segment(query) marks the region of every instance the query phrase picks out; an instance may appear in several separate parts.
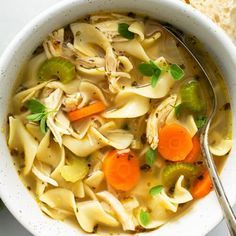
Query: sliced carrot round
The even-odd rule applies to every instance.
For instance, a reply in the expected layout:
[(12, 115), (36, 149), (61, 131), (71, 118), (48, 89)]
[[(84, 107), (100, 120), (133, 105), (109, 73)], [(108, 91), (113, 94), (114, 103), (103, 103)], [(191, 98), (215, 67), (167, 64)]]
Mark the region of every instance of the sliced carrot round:
[(208, 171), (205, 171), (204, 175), (203, 173), (203, 178), (200, 180), (198, 180), (191, 190), (191, 195), (192, 193), (193, 198), (198, 199), (205, 197), (211, 190), (212, 188), (212, 182)]
[(191, 151), (184, 160), (184, 162), (189, 163), (193, 163), (197, 161), (199, 157), (201, 152), (200, 141), (198, 135), (195, 135), (192, 139), (193, 147)]
[(68, 118), (69, 116), (70, 121), (73, 121), (71, 122), (90, 116), (99, 113), (105, 110), (106, 108), (106, 107), (103, 102), (99, 101), (96, 102), (91, 104), (87, 106), (82, 108), (68, 113)]
[(103, 170), (105, 177), (107, 181), (111, 186), (117, 190), (125, 191), (129, 191), (135, 187), (139, 180), (140, 176), (139, 161), (138, 159), (132, 152), (119, 154), (119, 151), (115, 150), (113, 150), (108, 153), (105, 158), (103, 164)]
[(193, 147), (192, 139), (190, 134), (187, 130), (187, 129), (180, 125), (176, 124), (171, 124), (163, 127), (159, 132), (159, 137), (158, 152), (167, 160), (169, 160), (175, 162), (184, 160), (188, 154), (189, 154)]

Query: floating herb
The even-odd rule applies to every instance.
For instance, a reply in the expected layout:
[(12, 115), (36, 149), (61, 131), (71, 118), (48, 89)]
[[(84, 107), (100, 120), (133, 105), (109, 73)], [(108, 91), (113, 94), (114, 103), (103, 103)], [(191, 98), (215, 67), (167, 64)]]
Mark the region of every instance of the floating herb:
[(158, 185), (153, 187), (149, 190), (149, 194), (152, 196), (155, 196), (159, 194), (159, 192), (160, 194), (163, 189), (163, 185)]
[(152, 166), (154, 163), (157, 157), (156, 151), (150, 148), (149, 148), (145, 155), (145, 157), (146, 163), (150, 166)]
[(149, 63), (141, 63), (139, 66), (139, 70), (143, 75), (148, 76), (152, 76), (154, 73), (153, 66)]
[(134, 37), (134, 33), (128, 30), (129, 26), (128, 24), (124, 23), (119, 23), (118, 26), (118, 31), (121, 36), (128, 39), (133, 39)]
[(174, 105), (174, 110), (176, 118), (179, 119), (184, 109), (184, 105), (185, 104), (181, 103), (179, 104), (175, 106)]
[(184, 76), (185, 72), (184, 74), (183, 68), (182, 70), (181, 67), (176, 64), (172, 64), (172, 66), (171, 64), (168, 70), (170, 74), (174, 80), (181, 80)]
[(150, 63), (141, 63), (139, 66), (139, 70), (143, 75), (151, 77), (151, 86), (154, 88), (155, 87), (160, 76), (162, 71), (151, 59), (149, 62)]
[(143, 226), (147, 226), (148, 225), (150, 221), (150, 217), (149, 213), (145, 211), (142, 209), (140, 212), (140, 217), (139, 215), (141, 225)]
[(175, 80), (179, 80), (183, 78), (184, 76), (184, 72), (177, 64), (167, 65), (163, 67), (163, 68), (157, 65), (156, 65), (154, 61), (150, 60), (149, 63), (141, 63), (139, 66), (139, 70), (143, 75), (151, 77), (151, 85), (153, 88), (155, 87), (160, 76), (162, 72), (162, 71), (169, 72), (173, 79)]
[(48, 113), (47, 109), (42, 103), (35, 99), (32, 99), (28, 101), (26, 105), (29, 110), (30, 110), (32, 114), (28, 115), (26, 118), (30, 121), (39, 122), (40, 124), (40, 128), (41, 132), (45, 134), (47, 131), (47, 127), (46, 123), (48, 114), (52, 111), (49, 111)]
[(47, 131), (47, 124), (46, 123), (47, 119), (47, 115), (43, 116), (43, 117), (40, 121), (40, 128), (41, 132), (45, 134)]
[(40, 102), (39, 101), (35, 99), (32, 99), (28, 101), (26, 105), (27, 107), (31, 112), (35, 114), (36, 113), (41, 113), (45, 112), (46, 107)]

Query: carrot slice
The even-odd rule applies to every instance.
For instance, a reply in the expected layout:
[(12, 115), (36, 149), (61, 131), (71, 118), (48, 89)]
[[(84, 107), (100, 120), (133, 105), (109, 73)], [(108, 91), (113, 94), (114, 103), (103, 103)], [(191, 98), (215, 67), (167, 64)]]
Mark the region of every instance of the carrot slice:
[(73, 111), (68, 113), (68, 118), (69, 116), (70, 121), (73, 121), (71, 122), (90, 116), (99, 113), (105, 110), (106, 108), (106, 107), (103, 102), (97, 101), (99, 102), (96, 102), (80, 109)]
[(139, 161), (137, 157), (131, 152), (119, 154), (119, 150), (113, 150), (108, 153), (105, 158), (103, 162), (103, 171), (108, 184), (109, 184), (114, 188), (117, 190), (125, 191), (129, 191), (134, 188), (137, 183), (138, 183), (140, 176)]
[(192, 193), (193, 198), (198, 199), (202, 198), (208, 194), (211, 191), (212, 187), (212, 182), (209, 174), (208, 171), (205, 171), (201, 180), (198, 180), (191, 190), (191, 195)]
[(192, 139), (193, 147), (191, 151), (184, 160), (184, 162), (189, 163), (194, 163), (199, 157), (201, 152), (200, 141), (198, 135), (195, 135)]
[(159, 132), (159, 138), (158, 151), (165, 159), (176, 162), (177, 161), (181, 161), (185, 159), (188, 154), (189, 154), (193, 147), (192, 139), (190, 134), (189, 133), (183, 126), (176, 124), (171, 124), (163, 127)]

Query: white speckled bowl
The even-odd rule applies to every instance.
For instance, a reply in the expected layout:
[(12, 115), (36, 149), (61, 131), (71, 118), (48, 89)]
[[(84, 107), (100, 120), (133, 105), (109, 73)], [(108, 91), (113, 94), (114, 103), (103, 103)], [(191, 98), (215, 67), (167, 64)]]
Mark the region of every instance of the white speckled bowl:
[[(21, 67), (39, 43), (53, 30), (71, 22), (89, 13), (102, 10), (125, 11), (130, 11), (143, 13), (160, 20), (166, 21), (185, 31), (197, 36), (206, 46), (221, 68), (231, 93), (233, 113), (235, 113), (236, 99), (236, 79), (235, 75), (236, 67), (236, 51), (234, 46), (227, 36), (209, 20), (195, 10), (179, 1), (167, 0), (69, 0), (60, 3), (39, 15), (18, 34), (15, 39), (9, 46), (3, 55), (0, 61), (0, 77), (1, 81), (0, 92), (0, 111), (1, 113), (0, 122), (4, 130), (6, 120), (8, 103), (11, 89)], [(32, 234), (40, 236), (62, 236), (85, 235), (85, 233), (78, 229), (57, 221), (52, 220), (42, 214), (35, 201), (30, 195), (21, 182), (18, 176), (7, 147), (5, 134), (1, 132), (0, 137), (0, 196), (10, 211)], [(147, 235), (169, 236), (173, 235), (190, 236), (197, 236), (204, 235), (212, 229), (223, 217), (214, 193), (213, 192), (193, 206), (190, 212), (178, 220), (167, 224), (159, 229), (149, 233), (143, 233)], [(230, 201), (232, 204), (236, 202), (236, 189), (235, 185), (236, 173), (236, 153), (234, 147), (224, 167), (221, 177)]]

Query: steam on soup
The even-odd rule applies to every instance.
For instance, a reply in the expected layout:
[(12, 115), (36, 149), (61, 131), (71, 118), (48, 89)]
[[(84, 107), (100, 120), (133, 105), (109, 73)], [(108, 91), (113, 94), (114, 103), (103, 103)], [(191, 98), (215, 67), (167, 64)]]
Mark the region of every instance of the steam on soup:
[[(211, 184), (200, 148), (198, 131), (206, 122), (211, 103), (201, 71), (184, 49), (155, 21), (130, 14), (126, 15), (112, 13), (92, 15), (51, 33), (37, 49), (28, 62), (23, 75), (12, 98), (11, 114), (9, 118), (9, 136), (8, 143), (21, 177), (23, 181), (36, 198), (42, 211), (55, 220), (74, 219), (84, 231), (90, 233), (96, 229), (106, 232), (117, 231), (143, 231), (157, 228), (178, 214), (182, 205), (205, 196), (211, 191)], [(231, 147), (229, 119), (230, 105), (226, 97), (221, 99), (224, 103), (219, 109), (219, 113), (210, 136), (210, 149), (215, 156), (225, 156)]]

